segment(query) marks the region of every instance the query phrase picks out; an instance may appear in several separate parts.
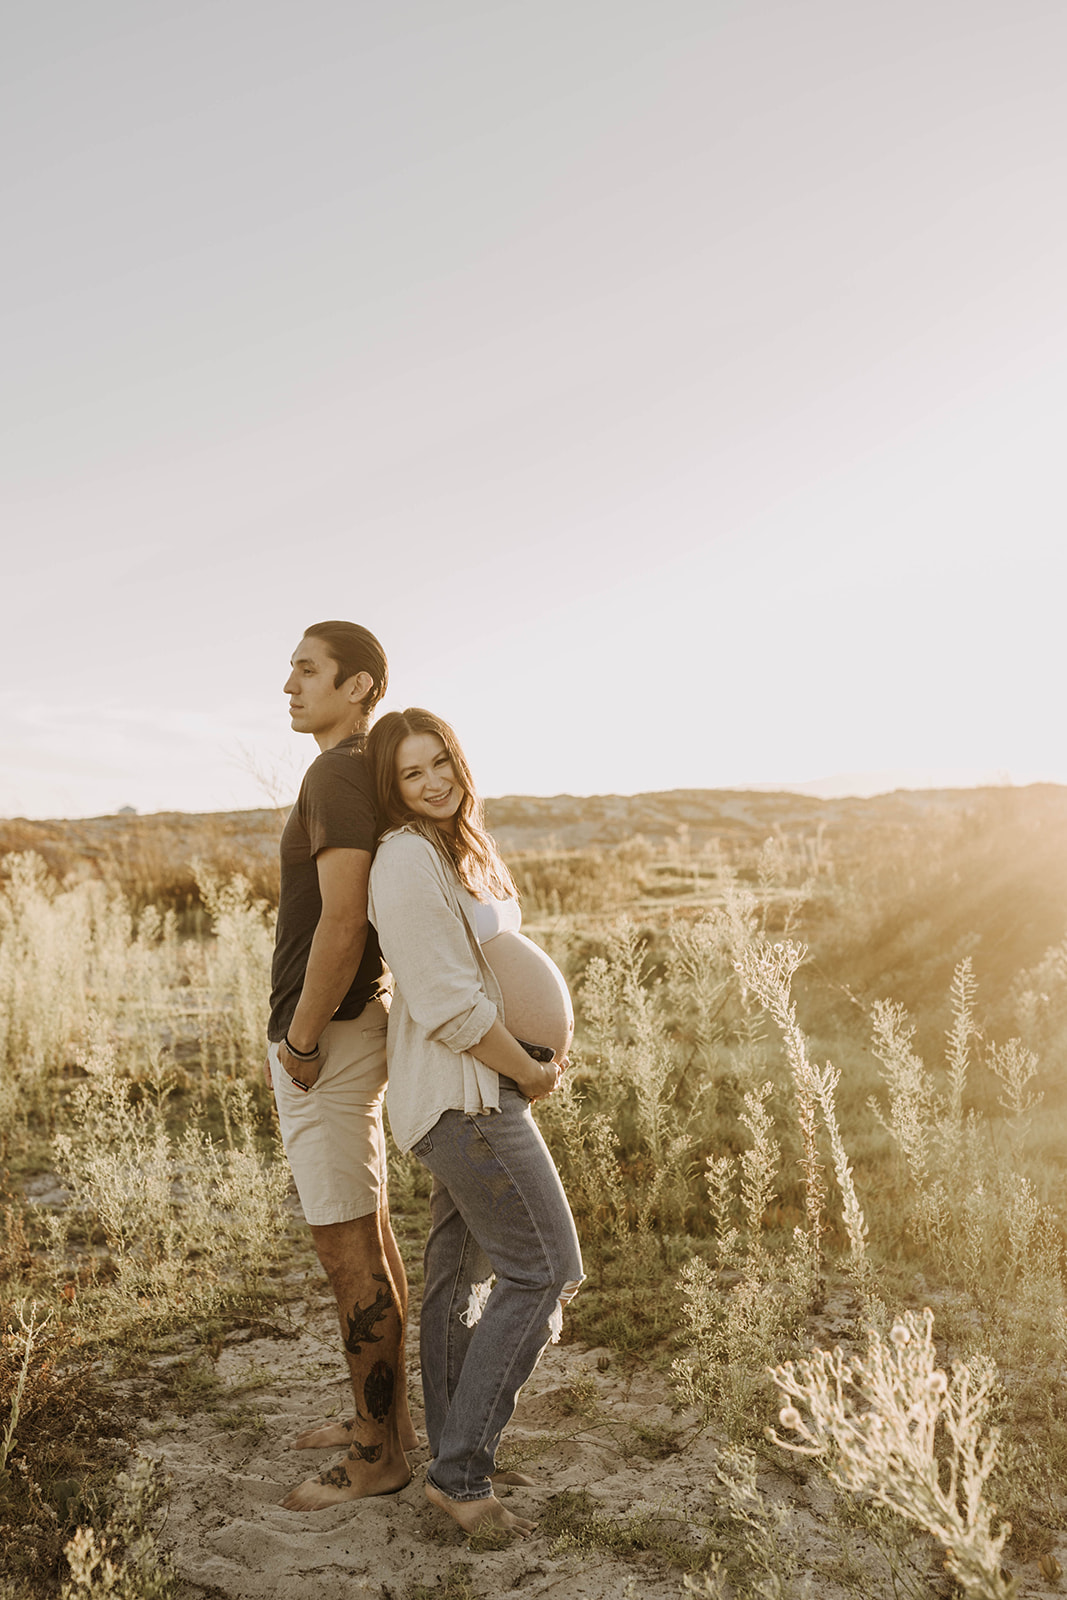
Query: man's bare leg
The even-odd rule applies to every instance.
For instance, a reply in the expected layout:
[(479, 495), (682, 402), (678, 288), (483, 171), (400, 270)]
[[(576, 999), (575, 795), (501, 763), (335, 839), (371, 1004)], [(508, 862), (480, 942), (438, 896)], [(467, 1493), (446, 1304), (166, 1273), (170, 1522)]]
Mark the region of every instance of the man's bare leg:
[[(408, 1287), (405, 1269), (391, 1226), (387, 1204), (383, 1204), (379, 1214), (382, 1244), (388, 1271), (401, 1312), (401, 1341), (397, 1374), (396, 1405), (397, 1428), (402, 1448), (406, 1451), (418, 1448), (419, 1440), (410, 1415), (406, 1381), (405, 1334), (407, 1323)], [(346, 1420), (329, 1422), (307, 1429), (296, 1437), (291, 1447), (295, 1449), (324, 1448), (344, 1448), (352, 1442), (357, 1420), (354, 1416)]]
[(420, 1441), (410, 1415), (406, 1377), (406, 1332), (408, 1320), (408, 1283), (402, 1258), (391, 1225), (387, 1203), (383, 1203), (381, 1217), (381, 1227), (384, 1251), (401, 1312), (401, 1339), (400, 1362), (397, 1398), (397, 1424), (401, 1444), (405, 1451), (417, 1449)]
[(471, 1501), (460, 1501), (452, 1499), (428, 1480), (425, 1485), (425, 1494), (430, 1503), (445, 1511), (468, 1533), (496, 1531), (506, 1532), (515, 1537), (524, 1538), (536, 1528), (537, 1524), (515, 1516), (492, 1494), (487, 1498)]
[(287, 1509), (317, 1509), (357, 1498), (393, 1492), (409, 1482), (410, 1472), (398, 1433), (398, 1391), (404, 1387), (402, 1318), (399, 1297), (386, 1262), (379, 1212), (352, 1221), (311, 1228), (313, 1242), (337, 1300), (342, 1338), (352, 1382), (356, 1408), (355, 1425), (347, 1436), (348, 1450), (340, 1463), (293, 1489), (281, 1504)]

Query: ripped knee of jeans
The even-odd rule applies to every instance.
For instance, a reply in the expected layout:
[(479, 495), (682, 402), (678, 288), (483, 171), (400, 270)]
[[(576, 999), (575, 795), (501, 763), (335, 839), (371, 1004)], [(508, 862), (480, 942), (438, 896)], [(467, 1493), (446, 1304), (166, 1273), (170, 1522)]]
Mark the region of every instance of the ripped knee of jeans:
[(557, 1301), (549, 1319), (550, 1342), (554, 1344), (559, 1342), (562, 1333), (564, 1308), (578, 1291), (585, 1277), (575, 1280), (571, 1280), (564, 1284)]
[(470, 1295), (466, 1308), (459, 1315), (460, 1322), (468, 1328), (473, 1328), (480, 1320), (490, 1293), (495, 1282), (495, 1274), (491, 1274), (483, 1283), (472, 1284)]

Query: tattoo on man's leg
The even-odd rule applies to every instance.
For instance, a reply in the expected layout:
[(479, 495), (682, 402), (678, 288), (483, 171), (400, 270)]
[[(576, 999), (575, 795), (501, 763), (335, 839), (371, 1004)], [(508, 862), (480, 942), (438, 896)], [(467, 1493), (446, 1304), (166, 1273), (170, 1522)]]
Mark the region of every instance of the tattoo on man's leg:
[(340, 1488), (351, 1487), (351, 1481), (344, 1465), (339, 1465), (322, 1473), (319, 1478), (320, 1483)]
[(387, 1279), (374, 1274), (376, 1281), (385, 1283), (386, 1287), (378, 1292), (373, 1303), (365, 1308), (358, 1305), (354, 1308), (355, 1315), (346, 1316), (350, 1332), (343, 1341), (345, 1349), (351, 1354), (359, 1355), (364, 1343), (381, 1342), (381, 1336), (374, 1333), (373, 1329), (394, 1305), (394, 1299)]
[(371, 1414), (378, 1423), (383, 1422), (393, 1407), (395, 1388), (395, 1377), (392, 1367), (384, 1361), (378, 1360), (370, 1370), (364, 1384), (364, 1397)]
[(365, 1445), (355, 1439), (349, 1448), (348, 1455), (349, 1459), (358, 1459), (373, 1464), (381, 1458), (383, 1446), (381, 1444)]

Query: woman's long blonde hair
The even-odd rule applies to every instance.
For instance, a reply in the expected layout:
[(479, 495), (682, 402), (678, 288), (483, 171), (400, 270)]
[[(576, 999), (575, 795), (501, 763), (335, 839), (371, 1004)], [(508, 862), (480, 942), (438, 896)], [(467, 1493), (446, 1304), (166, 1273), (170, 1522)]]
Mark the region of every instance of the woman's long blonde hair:
[[(514, 881), (484, 823), (483, 806), (475, 788), (467, 761), (453, 729), (442, 719), (422, 708), (409, 708), (404, 711), (387, 713), (372, 727), (364, 752), (373, 774), (380, 813), (380, 832), (403, 826), (429, 840), (451, 865), (465, 888), (477, 897), (484, 898), (486, 893), (499, 898), (518, 895)], [(464, 795), (456, 815), (454, 836), (429, 819), (414, 815), (406, 806), (399, 792), (398, 750), (405, 737), (428, 733), (441, 739)]]

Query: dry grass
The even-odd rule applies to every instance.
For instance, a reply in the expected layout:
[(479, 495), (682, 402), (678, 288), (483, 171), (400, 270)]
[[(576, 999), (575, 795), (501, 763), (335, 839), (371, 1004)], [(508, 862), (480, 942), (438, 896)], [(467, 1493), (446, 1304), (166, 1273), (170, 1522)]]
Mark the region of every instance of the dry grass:
[[(568, 1314), (568, 1334), (673, 1366), (679, 1391), (732, 1446), (710, 1500), (737, 1560), (757, 1546), (763, 1564), (745, 1593), (801, 1595), (806, 1578), (785, 1518), (756, 1492), (750, 1464), (780, 1404), (766, 1370), (794, 1371), (787, 1397), (837, 1481), (910, 1517), (905, 1459), (888, 1451), (877, 1491), (842, 1463), (847, 1428), (875, 1431), (876, 1401), (826, 1410), (835, 1372), (886, 1376), (891, 1325), (909, 1329), (933, 1374), (966, 1371), (984, 1388), (980, 1431), (953, 1481), (937, 1439), (928, 1494), (949, 1496), (936, 1527), (971, 1593), (1001, 1594), (967, 1555), (960, 1526), (994, 1551), (993, 1498), (1015, 1526), (1003, 1559), (1029, 1560), (1050, 1550), (1062, 1506), (1050, 1486), (1067, 1482), (1067, 1305), (1063, 1296), (1065, 1085), (1049, 1068), (1067, 1043), (1067, 968), (1059, 812), (1039, 793), (1034, 827), (1009, 796), (979, 813), (938, 810), (920, 827), (831, 837), (811, 829), (717, 839), (696, 834), (513, 853), (531, 931), (568, 972), (580, 1011), (573, 1072), (539, 1115), (580, 1219), (590, 1279)], [(96, 1494), (115, 1469), (100, 1365), (156, 1340), (175, 1323), (261, 1317), (275, 1294), (285, 1229), (271, 1231), (286, 1173), (268, 1133), (259, 1074), (274, 904), (261, 844), (279, 818), (265, 813), (254, 848), (234, 828), (176, 834), (169, 860), (160, 818), (112, 854), (54, 836), (7, 838), (51, 854), (8, 853), (0, 893), (0, 1130), (13, 1179), (0, 1199), (0, 1301), (9, 1335), (0, 1355), (0, 1440), (8, 1428), (2, 1518), (31, 1528), (38, 1566), (7, 1565), (11, 1579), (54, 1594), (67, 1571), (60, 1551), (78, 1522), (90, 1531), (69, 1554), (76, 1594), (96, 1592), (107, 1562), (147, 1593), (169, 1581), (150, 1555), (150, 1487), (127, 1486), (126, 1522)], [(19, 1177), (36, 1165), (61, 1173), (70, 1197), (48, 1224), (22, 1204)], [(816, 1350), (825, 1296), (845, 1315), (842, 1366)], [(394, 1163), (393, 1209), (425, 1205), (420, 1169)], [(733, 1558), (689, 1579), (699, 1594), (738, 1586)], [(910, 1318), (936, 1299), (938, 1344)], [(981, 1455), (982, 1427), (1001, 1429), (999, 1459)], [(892, 1541), (891, 1524), (871, 1523), (861, 1537)], [(1028, 920), (1019, 912), (1019, 882), (1033, 890)]]

